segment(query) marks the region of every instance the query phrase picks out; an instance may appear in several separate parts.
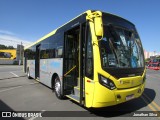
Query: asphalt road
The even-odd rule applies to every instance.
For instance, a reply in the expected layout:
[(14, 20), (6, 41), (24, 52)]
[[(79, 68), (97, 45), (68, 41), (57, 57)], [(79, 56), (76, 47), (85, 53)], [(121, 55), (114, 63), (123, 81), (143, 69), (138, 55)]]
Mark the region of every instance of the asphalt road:
[[(140, 98), (118, 105), (110, 107), (107, 107), (99, 109), (88, 109), (79, 105), (70, 99), (60, 100), (57, 99), (54, 93), (51, 89), (40, 83), (39, 83), (33, 79), (27, 79), (26, 74), (24, 74), (22, 70), (23, 66), (12, 66), (0, 65), (0, 111), (16, 111), (20, 112), (29, 111), (35, 111), (38, 113), (42, 113), (40, 114), (45, 115), (56, 116), (54, 117), (48, 117), (45, 119), (58, 119), (56, 120), (63, 119), (80, 119), (78, 120), (84, 119), (103, 120), (108, 118), (125, 120), (126, 119), (160, 119), (159, 117), (130, 117), (132, 113), (133, 114), (138, 112), (136, 111), (141, 111), (138, 113), (142, 113), (145, 114), (144, 110), (145, 111), (148, 111), (154, 115), (156, 115), (158, 110), (159, 112), (160, 110), (160, 71), (147, 70), (146, 88), (145, 89), (144, 94)], [(44, 118), (29, 117), (29, 118), (23, 117), (25, 118), (20, 118), (18, 119), (23, 119), (36, 120), (41, 119), (43, 120)], [(59, 112), (54, 112), (57, 111)]]

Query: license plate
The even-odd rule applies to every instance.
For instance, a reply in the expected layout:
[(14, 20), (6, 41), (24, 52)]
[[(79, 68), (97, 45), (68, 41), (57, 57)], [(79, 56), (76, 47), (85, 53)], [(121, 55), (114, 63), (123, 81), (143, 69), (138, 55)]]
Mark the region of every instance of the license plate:
[(133, 99), (134, 98), (134, 94), (132, 94), (127, 96), (126, 95), (126, 99), (127, 101)]

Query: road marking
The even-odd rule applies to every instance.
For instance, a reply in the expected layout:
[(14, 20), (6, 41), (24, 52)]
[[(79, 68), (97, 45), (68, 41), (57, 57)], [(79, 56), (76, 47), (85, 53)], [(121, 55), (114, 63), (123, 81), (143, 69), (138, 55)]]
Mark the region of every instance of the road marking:
[(0, 73), (4, 73), (13, 72), (19, 72), (17, 73), (21, 72), (25, 73), (21, 70), (15, 70), (13, 71), (3, 71), (5, 72), (1, 71)]
[[(0, 67), (1, 68), (11, 68), (8, 66), (2, 66), (4, 67)], [(13, 66), (12, 65), (12, 67), (13, 67)]]
[[(150, 103), (145, 99), (143, 95), (142, 94), (141, 98), (152, 111), (158, 115), (156, 116), (160, 116), (159, 112), (151, 105), (153, 103)], [(157, 118), (160, 119), (160, 117)]]
[[(20, 85), (19, 86), (10, 88), (3, 90), (0, 91), (0, 93), (3, 92), (11, 90), (22, 87), (24, 86)], [(39, 82), (33, 82), (35, 83), (26, 84), (28, 85), (37, 84)]]
[(12, 74), (17, 77), (20, 77), (18, 75), (12, 72), (9, 72)]
[(22, 87), (23, 86), (16, 86), (18, 87), (14, 87), (3, 90), (0, 91), (1, 92), (9, 91), (10, 90)]
[(160, 110), (160, 106), (153, 101), (144, 93), (142, 94), (155, 106), (158, 110), (159, 112)]
[[(31, 118), (27, 120), (33, 120), (37, 118), (38, 117), (31, 117)], [(45, 112), (47, 110), (42, 110), (38, 113), (42, 113), (41, 114)]]
[(16, 66), (17, 67), (21, 67), (23, 66), (15, 65), (7, 65), (9, 66), (6, 65), (2, 66), (1, 64), (0, 68), (12, 68)]

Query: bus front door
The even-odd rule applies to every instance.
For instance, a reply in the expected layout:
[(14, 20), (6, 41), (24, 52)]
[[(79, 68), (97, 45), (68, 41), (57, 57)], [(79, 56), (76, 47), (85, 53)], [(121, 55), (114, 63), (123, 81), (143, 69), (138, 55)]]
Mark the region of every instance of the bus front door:
[(64, 52), (65, 50), (64, 59), (64, 70), (63, 83), (63, 87), (64, 91), (63, 89), (65, 95), (69, 95), (74, 94), (74, 87), (77, 86), (78, 86), (79, 72), (79, 63), (78, 59), (79, 55), (79, 27), (75, 28), (73, 28), (73, 29), (66, 32), (65, 35), (65, 48)]
[(84, 86), (84, 74), (83, 76), (84, 70), (84, 63), (85, 49), (85, 45), (86, 29), (86, 24), (81, 24), (77, 27), (73, 28), (73, 29), (66, 32), (65, 37), (64, 62), (64, 68), (63, 85), (63, 91), (66, 96), (78, 102), (82, 105), (84, 105)]
[(39, 67), (40, 69), (40, 45), (38, 45), (36, 46), (36, 50), (35, 63), (35, 79), (38, 79), (39, 81), (40, 72), (39, 74), (40, 70)]

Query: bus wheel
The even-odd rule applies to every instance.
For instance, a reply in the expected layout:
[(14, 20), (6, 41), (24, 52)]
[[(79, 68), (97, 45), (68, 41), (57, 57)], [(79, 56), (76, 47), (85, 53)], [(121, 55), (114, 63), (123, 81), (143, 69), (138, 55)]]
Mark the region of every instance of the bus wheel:
[(62, 88), (58, 75), (55, 79), (55, 85), (54, 90), (55, 88), (55, 93), (58, 99), (63, 99), (63, 96), (61, 92), (61, 86)]
[(29, 68), (27, 70), (27, 75), (28, 79), (31, 79)]

